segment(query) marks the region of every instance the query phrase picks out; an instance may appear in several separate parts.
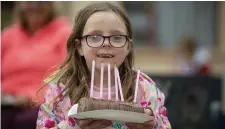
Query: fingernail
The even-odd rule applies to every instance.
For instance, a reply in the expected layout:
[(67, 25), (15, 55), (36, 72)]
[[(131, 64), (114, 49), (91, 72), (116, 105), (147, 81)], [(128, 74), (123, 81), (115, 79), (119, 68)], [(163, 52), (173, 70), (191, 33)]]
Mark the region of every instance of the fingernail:
[(153, 114), (152, 113), (150, 109), (146, 109), (144, 110), (145, 114), (149, 115)]

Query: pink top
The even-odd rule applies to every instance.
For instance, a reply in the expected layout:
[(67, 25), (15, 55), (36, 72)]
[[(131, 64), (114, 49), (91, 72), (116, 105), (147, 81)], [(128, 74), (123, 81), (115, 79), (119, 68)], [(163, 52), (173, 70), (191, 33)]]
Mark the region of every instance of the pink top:
[[(64, 85), (57, 86), (56, 84), (52, 83), (49, 84), (49, 88), (47, 91), (46, 96), (43, 103), (40, 107), (40, 108), (37, 121), (37, 128), (40, 129), (80, 129), (80, 128), (73, 119), (67, 116), (68, 112), (72, 105), (71, 106), (70, 98), (66, 95), (63, 99), (61, 94), (55, 103), (51, 101), (63, 90)], [(138, 89), (137, 98), (137, 102), (143, 107), (148, 107), (152, 109), (154, 113), (155, 117), (155, 124), (154, 129), (171, 129), (171, 126), (166, 114), (166, 109), (164, 106), (165, 97), (163, 93), (157, 88), (155, 84), (146, 74), (142, 73), (140, 73)], [(99, 94), (100, 88), (94, 87), (93, 94), (95, 97), (99, 97)], [(106, 100), (108, 96), (108, 91), (104, 87), (103, 92), (103, 96)], [(114, 98), (115, 100), (115, 87), (112, 87), (112, 99)], [(126, 128), (125, 124), (124, 126), (123, 124), (122, 128)], [(108, 127), (107, 129), (112, 129), (112, 127)]]
[(52, 66), (55, 66), (61, 63), (65, 57), (66, 51), (65, 53), (65, 48), (67, 40), (72, 30), (72, 26), (69, 21), (66, 17), (58, 17), (43, 27), (38, 30), (32, 35), (31, 35), (19, 24), (12, 25), (8, 27), (2, 31), (1, 39), (2, 51), (1, 55), (2, 59), (2, 72), (1, 70), (2, 78), (2, 92), (17, 96), (24, 96), (36, 100), (37, 98), (36, 94), (38, 90), (42, 84), (42, 81), (45, 77), (48, 71), (52, 70)]

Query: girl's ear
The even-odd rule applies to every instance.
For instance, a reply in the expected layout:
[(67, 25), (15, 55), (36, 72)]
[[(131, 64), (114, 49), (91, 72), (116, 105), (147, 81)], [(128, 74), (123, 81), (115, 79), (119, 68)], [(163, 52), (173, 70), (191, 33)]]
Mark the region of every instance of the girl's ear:
[(131, 39), (129, 39), (128, 46), (128, 50), (126, 55), (127, 55), (131, 52), (129, 51), (132, 51), (133, 47), (133, 40)]
[(77, 45), (77, 49), (80, 56), (83, 56), (84, 55), (83, 52), (81, 44), (81, 41), (77, 39), (76, 38), (75, 42)]

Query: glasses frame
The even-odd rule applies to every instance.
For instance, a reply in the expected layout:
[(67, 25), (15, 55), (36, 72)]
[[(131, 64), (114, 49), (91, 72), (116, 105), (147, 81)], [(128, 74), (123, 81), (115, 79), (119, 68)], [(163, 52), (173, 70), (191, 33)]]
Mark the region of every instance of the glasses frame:
[[(129, 36), (125, 35), (113, 35), (109, 36), (95, 35), (85, 35), (81, 37), (81, 39), (85, 39), (88, 46), (94, 48), (102, 47), (105, 41), (105, 39), (108, 39), (109, 41), (110, 46), (114, 48), (120, 48), (124, 47), (127, 43), (129, 39)], [(90, 46), (87, 40), (88, 36), (98, 36), (103, 37), (103, 41), (101, 45), (97, 47), (94, 47)], [(119, 47), (114, 47), (111, 43), (110, 38), (114, 36), (123, 36), (127, 39), (126, 40), (123, 46)]]

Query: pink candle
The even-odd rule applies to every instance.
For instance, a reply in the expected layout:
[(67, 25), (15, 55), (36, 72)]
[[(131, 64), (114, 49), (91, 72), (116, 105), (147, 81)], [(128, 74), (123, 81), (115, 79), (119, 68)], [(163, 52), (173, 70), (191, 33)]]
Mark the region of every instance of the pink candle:
[(108, 65), (108, 100), (111, 100), (111, 72), (110, 69), (111, 71), (110, 64), (108, 64)]
[(92, 64), (92, 69), (91, 82), (90, 93), (90, 97), (93, 97), (93, 91), (94, 79), (94, 75), (95, 65), (95, 61), (93, 59)]
[(118, 91), (117, 78), (116, 65), (114, 67), (114, 71), (115, 83), (116, 97), (116, 101), (119, 101), (118, 96)]
[(140, 68), (137, 73), (136, 84), (135, 89), (135, 93), (133, 102), (136, 103), (137, 96), (138, 86), (140, 73)]
[(117, 71), (117, 79), (119, 87), (120, 95), (122, 103), (124, 100), (122, 89), (120, 77), (118, 69), (116, 69)]
[(104, 69), (104, 65), (105, 64), (101, 63), (101, 71), (100, 84), (100, 98), (103, 98), (103, 79)]

